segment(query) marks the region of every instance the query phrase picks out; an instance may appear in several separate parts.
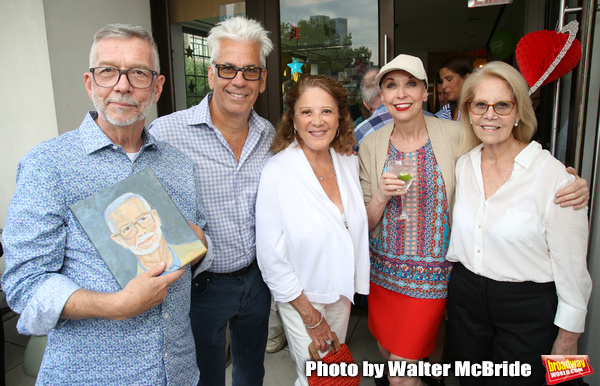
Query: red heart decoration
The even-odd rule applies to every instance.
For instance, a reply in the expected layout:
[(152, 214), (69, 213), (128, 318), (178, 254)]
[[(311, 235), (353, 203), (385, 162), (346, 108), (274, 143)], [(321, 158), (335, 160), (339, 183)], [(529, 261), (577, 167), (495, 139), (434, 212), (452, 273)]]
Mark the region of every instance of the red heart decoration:
[[(539, 80), (557, 57), (567, 41), (569, 37), (569, 33), (557, 33), (556, 31), (543, 30), (530, 33), (521, 38), (517, 45), (515, 55), (521, 73), (531, 88), (538, 80)], [(581, 45), (579, 41), (575, 39), (565, 55), (542, 85), (547, 84), (563, 76), (569, 72), (577, 65), (580, 60), (582, 53)]]

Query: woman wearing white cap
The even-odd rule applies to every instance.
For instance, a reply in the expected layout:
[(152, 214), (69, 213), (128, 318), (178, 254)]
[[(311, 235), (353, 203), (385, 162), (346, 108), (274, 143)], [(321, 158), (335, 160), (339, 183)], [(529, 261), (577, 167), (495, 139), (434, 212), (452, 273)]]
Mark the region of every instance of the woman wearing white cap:
[[(416, 361), (433, 353), (437, 332), (446, 308), (447, 286), (452, 264), (445, 259), (450, 235), (450, 215), (454, 200), (455, 179), (454, 172), (456, 161), (460, 154), (461, 133), (463, 129), (461, 123), (424, 116), (421, 105), (427, 100), (427, 75), (420, 59), (407, 55), (400, 55), (381, 69), (376, 78), (379, 83), (382, 100), (395, 121), (366, 137), (362, 142), (359, 153), (361, 183), (367, 210), (370, 231), (371, 281), (369, 300), (369, 326), (385, 359)], [(399, 159), (412, 163), (415, 169), (409, 190), (404, 190), (406, 182), (396, 174), (388, 173), (387, 161), (391, 159)], [(579, 197), (587, 198), (587, 188), (584, 181), (566, 189), (573, 195), (565, 196), (571, 205), (581, 203)], [(421, 380), (416, 377), (389, 377), (391, 385), (421, 385)], [(406, 195), (406, 209), (410, 218), (404, 220), (396, 219), (402, 208), (400, 195)], [(583, 191), (576, 191), (583, 186)]]
[[(444, 259), (450, 232), (449, 215), (454, 192), (454, 168), (459, 148), (461, 127), (459, 123), (426, 116), (422, 113), (422, 105), (427, 99), (427, 75), (420, 59), (409, 55), (400, 55), (381, 69), (376, 79), (380, 84), (381, 98), (395, 121), (366, 137), (360, 146), (361, 179), (371, 234), (370, 248), (371, 256), (371, 283), (369, 299), (369, 326), (386, 360), (419, 360), (433, 353), (437, 332), (445, 310), (447, 293), (446, 288), (452, 265)], [(397, 221), (396, 217), (401, 208), (400, 195), (405, 195), (404, 182), (387, 170), (387, 159), (411, 161), (415, 168), (412, 185), (406, 195), (406, 209), (411, 218)], [(390, 378), (391, 384), (419, 385), (421, 381), (417, 378)]]

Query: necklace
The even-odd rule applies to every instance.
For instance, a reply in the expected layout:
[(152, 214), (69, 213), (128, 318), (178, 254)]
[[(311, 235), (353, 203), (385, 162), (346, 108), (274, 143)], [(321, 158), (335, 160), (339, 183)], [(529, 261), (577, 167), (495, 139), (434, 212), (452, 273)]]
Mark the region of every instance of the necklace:
[(331, 154), (329, 154), (330, 156), (331, 168), (326, 175), (322, 176), (319, 176), (319, 174), (316, 169), (316, 168), (311, 165), (311, 167), (316, 175), (320, 181), (322, 181), (331, 174), (331, 171), (334, 170), (333, 163), (331, 156)]
[(521, 146), (521, 142), (519, 140), (518, 142), (518, 147), (513, 158), (513, 161), (509, 170), (502, 184), (505, 184), (511, 176), (514, 169), (514, 160), (519, 152)]

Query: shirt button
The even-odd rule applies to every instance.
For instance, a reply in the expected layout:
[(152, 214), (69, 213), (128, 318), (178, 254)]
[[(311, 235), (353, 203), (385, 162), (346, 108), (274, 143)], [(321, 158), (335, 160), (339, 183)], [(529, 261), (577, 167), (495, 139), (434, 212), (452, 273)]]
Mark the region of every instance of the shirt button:
[(167, 313), (164, 314), (164, 319), (168, 319), (169, 318), (169, 314)]
[(114, 145), (112, 146), (113, 150), (117, 150), (118, 148), (118, 146)]
[(479, 250), (477, 250), (477, 253), (481, 253), (481, 251)]
[(168, 357), (168, 353), (165, 353), (164, 356), (166, 359)]
[(478, 228), (481, 229), (481, 225), (478, 225)]

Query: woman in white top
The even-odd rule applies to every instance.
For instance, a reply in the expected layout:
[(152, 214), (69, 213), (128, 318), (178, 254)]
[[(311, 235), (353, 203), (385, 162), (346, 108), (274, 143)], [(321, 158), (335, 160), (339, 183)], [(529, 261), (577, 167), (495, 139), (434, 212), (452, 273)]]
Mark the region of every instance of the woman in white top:
[(587, 210), (575, 210), (554, 205), (555, 193), (575, 180), (562, 165), (532, 139), (537, 123), (525, 81), (516, 69), (502, 62), (491, 62), (475, 72), (466, 80), (461, 93), (460, 105), (463, 123), (469, 127), (468, 133), (479, 145), (459, 159), (456, 166), (456, 199), (453, 215), (452, 232), (447, 259), (456, 262), (449, 283), (448, 311), (450, 331), (454, 340), (455, 359), (480, 363), (486, 361), (531, 364), (531, 376), (518, 378), (502, 377), (460, 379), (461, 385), (543, 385), (545, 372), (541, 360), (541, 354), (565, 355), (577, 354), (577, 341), (584, 328), (591, 283), (586, 267), (586, 256), (588, 231)]
[(345, 340), (352, 301), (355, 293), (368, 294), (369, 282), (368, 224), (359, 177), (358, 158), (354, 155), (339, 155), (350, 152), (355, 142), (352, 123), (347, 106), (347, 93), (341, 84), (327, 77), (304, 75), (286, 95), (286, 108), (271, 148), (275, 155), (269, 160), (262, 171), (256, 206), (256, 234), (257, 258), (263, 277), (276, 301), (283, 323), (291, 355), (296, 363), (298, 378), (295, 385), (308, 385), (304, 365), (309, 358), (308, 346), (312, 341), (323, 356), (328, 351), (335, 331), (341, 343)]

